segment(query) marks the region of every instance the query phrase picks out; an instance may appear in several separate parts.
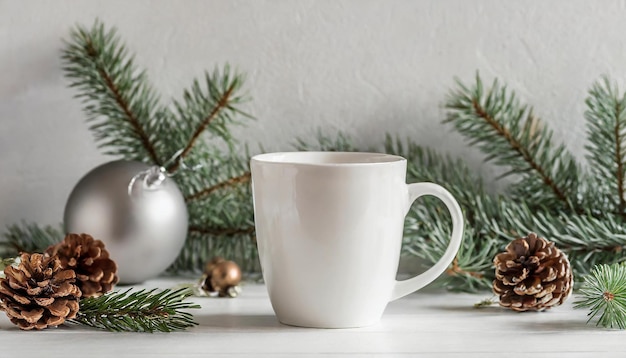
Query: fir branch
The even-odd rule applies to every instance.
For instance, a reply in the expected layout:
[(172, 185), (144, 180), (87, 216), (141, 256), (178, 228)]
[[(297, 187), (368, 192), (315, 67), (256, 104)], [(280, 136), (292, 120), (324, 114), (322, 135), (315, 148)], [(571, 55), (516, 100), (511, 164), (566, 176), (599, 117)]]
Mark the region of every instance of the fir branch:
[[(407, 182), (420, 182), (425, 181), (437, 183), (447, 188), (459, 202), (462, 208), (468, 209), (473, 207), (475, 203), (475, 198), (486, 195), (483, 184), (482, 178), (474, 174), (470, 168), (460, 159), (454, 159), (449, 156), (442, 155), (431, 149), (420, 146), (408, 139), (404, 141), (387, 135), (385, 140), (384, 151), (387, 153), (401, 156), (407, 159)], [(471, 214), (471, 210), (466, 210), (466, 214)], [(471, 215), (468, 220), (472, 221)]]
[(118, 36), (115, 28), (108, 30), (97, 20), (90, 29), (79, 25), (70, 33), (70, 41), (66, 42), (62, 56), (65, 75), (70, 81), (70, 86), (78, 89), (77, 97), (82, 99), (84, 111), (87, 115), (87, 121), (92, 123), (90, 127), (101, 147), (108, 147), (106, 154), (121, 155), (130, 160), (147, 160), (159, 166), (162, 162), (157, 152), (157, 138), (153, 134), (163, 118), (164, 109), (159, 105), (159, 98), (148, 82), (145, 71), (139, 71), (135, 65), (134, 60)]
[[(568, 254), (576, 275), (587, 274), (594, 264), (616, 262), (626, 259), (626, 230), (620, 217), (609, 213), (603, 213), (602, 218), (587, 214), (582, 215), (538, 207), (530, 207), (530, 203), (523, 199), (494, 196), (486, 193), (479, 178), (475, 177), (465, 164), (416, 145), (410, 141), (404, 143), (388, 139), (386, 147), (388, 152), (409, 157), (407, 182), (428, 181), (439, 183), (445, 187), (456, 197), (464, 211), (468, 223), (460, 250), (443, 283), (446, 287), (455, 290), (472, 291), (490, 288), (494, 276), (492, 258), (510, 241), (534, 231), (554, 242)], [(450, 219), (444, 206), (435, 199), (425, 198), (414, 204), (406, 218), (403, 252), (423, 258), (429, 263), (435, 263), (446, 249), (450, 234)]]
[(208, 227), (190, 226), (188, 231), (192, 232), (211, 235), (216, 236), (230, 236), (248, 234), (253, 234), (255, 230), (255, 226), (251, 226), (244, 228), (214, 228)]
[[(517, 174), (522, 176), (522, 180), (516, 188), (528, 195), (528, 188), (532, 187), (532, 202), (545, 206), (559, 202), (561, 207), (572, 208), (576, 201), (579, 169), (573, 157), (563, 145), (553, 146), (552, 141), (552, 131), (546, 128), (538, 118), (534, 116), (530, 107), (519, 102), (514, 92), (510, 91), (495, 80), (490, 88), (485, 90), (479, 76), (477, 74), (475, 86), (467, 87), (457, 80), (459, 88), (451, 93), (446, 104), (448, 115), (445, 121), (454, 125), (455, 129), (471, 140), (470, 145), (475, 145), (487, 155), (487, 160), (492, 160), (497, 164), (511, 168), (505, 175)], [(556, 202), (548, 202), (546, 198), (553, 198)]]
[(239, 105), (248, 101), (247, 94), (240, 93), (244, 80), (244, 75), (232, 71), (227, 64), (222, 71), (216, 69), (212, 73), (205, 72), (205, 84), (204, 88), (196, 79), (190, 89), (184, 92), (182, 102), (174, 101), (175, 112), (181, 125), (177, 128), (187, 139), (179, 158), (167, 168), (170, 173), (177, 170), (181, 162), (181, 158), (186, 158), (195, 146), (202, 134), (207, 131), (223, 139), (228, 143), (233, 142), (226, 125), (237, 122), (234, 116), (238, 114), (246, 118), (251, 118), (251, 116), (239, 109)]
[(19, 255), (19, 253), (26, 252), (30, 253), (37, 252), (44, 252), (50, 246), (62, 241), (64, 234), (61, 225), (57, 228), (50, 226), (40, 226), (34, 223), (21, 222), (20, 224), (9, 225), (4, 234), (6, 241), (2, 242), (4, 246), (1, 251), (0, 257), (14, 257)]
[(589, 318), (588, 322), (597, 319), (596, 325), (608, 328), (613, 328), (626, 329), (626, 266), (623, 262), (618, 264), (608, 265), (604, 264), (595, 266), (589, 275), (585, 277), (581, 288), (579, 292), (580, 297), (575, 303), (575, 308), (590, 310), (588, 314)]
[[(204, 120), (200, 123), (198, 127), (194, 132), (186, 145), (183, 150), (180, 157), (185, 157), (189, 152), (193, 146), (200, 136), (211, 122), (215, 119), (222, 109), (227, 107), (229, 99), (235, 86), (234, 82), (224, 93), (218, 100), (215, 106)], [(180, 163), (180, 160), (174, 163), (170, 170), (173, 172), (177, 169)]]
[(100, 329), (117, 332), (168, 332), (184, 330), (197, 325), (190, 313), (183, 311), (189, 309), (197, 309), (201, 306), (183, 301), (192, 294), (191, 289), (185, 288), (176, 290), (164, 290), (158, 293), (156, 289), (147, 291), (143, 289), (132, 293), (130, 289), (122, 292), (114, 292), (95, 298), (88, 298), (80, 300), (80, 308), (76, 317), (69, 322)]
[(122, 94), (119, 88), (113, 80), (111, 76), (100, 63), (98, 60), (99, 54), (90, 38), (86, 38), (86, 52), (93, 60), (96, 63), (97, 71), (111, 93), (115, 101), (124, 113), (130, 125), (137, 135), (139, 140), (148, 153), (149, 156), (152, 162), (158, 165), (160, 162), (157, 156), (155, 149), (135, 114), (131, 110), (129, 104)]
[(625, 187), (626, 155), (626, 93), (620, 95), (617, 85), (612, 85), (606, 76), (601, 81), (593, 84), (586, 102), (588, 108), (585, 114), (587, 125), (588, 143), (585, 147), (588, 152), (587, 158), (591, 164), (591, 168), (594, 175), (595, 188), (608, 188), (607, 193), (599, 193), (612, 203), (612, 210), (623, 214), (626, 209)]
[(235, 177), (233, 177), (219, 183), (210, 186), (185, 197), (186, 202), (196, 200), (204, 197), (218, 190), (249, 182), (251, 179), (251, 172), (247, 172), (243, 174)]
[[(251, 117), (241, 110), (241, 105), (249, 99), (243, 91), (244, 76), (226, 66), (205, 73), (202, 81), (195, 80), (189, 89), (183, 92), (182, 100), (172, 102), (171, 106), (162, 105), (159, 97), (149, 82), (145, 71), (141, 71), (114, 29), (108, 29), (98, 20), (91, 28), (78, 26), (72, 31), (63, 51), (63, 68), (71, 86), (76, 88), (92, 132), (101, 147), (106, 149), (105, 154), (119, 155), (126, 159), (162, 165), (177, 152), (181, 153), (167, 169), (173, 172), (180, 169), (181, 161), (204, 165), (202, 169), (194, 171), (180, 171), (174, 179), (185, 196), (199, 195), (188, 203), (190, 225), (223, 228), (227, 233), (249, 225), (253, 219), (249, 191), (244, 185), (218, 184), (243, 175), (240, 181), (244, 182), (248, 159), (232, 153), (236, 150), (236, 143), (230, 132), (230, 126)], [(179, 259), (175, 266), (180, 270), (191, 271), (200, 269), (205, 262), (198, 262), (206, 256), (222, 255), (242, 246), (237, 240), (248, 242), (251, 235), (226, 235), (231, 241), (206, 233), (191, 233), (180, 255), (190, 260)], [(224, 151), (221, 143), (210, 143), (203, 138), (205, 133), (226, 143), (228, 147)], [(235, 257), (255, 262), (250, 247), (245, 247), (245, 255)]]
[[(244, 272), (255, 272), (259, 271), (255, 240), (253, 240), (254, 230), (252, 199), (250, 185), (239, 185), (224, 187), (198, 199), (187, 201), (187, 205), (189, 213), (189, 226), (195, 229), (190, 231), (184, 247), (177, 260), (170, 268), (169, 272), (199, 272), (208, 260), (215, 256), (222, 256), (238, 262)], [(185, 198), (205, 189), (238, 176), (249, 171), (248, 162), (248, 155), (240, 156), (231, 152), (227, 153), (219, 152), (215, 149), (201, 150), (204, 142), (199, 142), (193, 155), (205, 165), (199, 170), (175, 177), (184, 191)]]
[[(15, 265), (15, 264), (20, 262), (21, 260), (19, 256), (18, 257), (2, 258), (0, 258), (0, 278), (5, 278), (6, 276), (4, 270), (9, 266)], [(0, 307), (2, 307), (3, 302), (0, 302)]]
[(474, 304), (473, 307), (478, 309), (492, 306), (498, 304), (498, 298), (494, 296), (493, 297), (484, 299)]
[(452, 263), (450, 267), (446, 270), (446, 274), (451, 275), (449, 276), (464, 275), (468, 275), (475, 278), (480, 279), (484, 278), (486, 276), (483, 273), (474, 271), (468, 271), (460, 266), (459, 263), (459, 258), (458, 256), (454, 258)]
[(184, 248), (179, 255), (177, 259), (167, 271), (174, 273), (187, 272), (199, 273), (207, 262), (215, 256), (219, 256), (226, 257), (238, 263), (243, 272), (249, 273), (260, 272), (257, 248), (252, 225), (247, 228), (243, 228), (238, 232), (231, 230), (224, 235), (223, 231), (219, 231), (207, 230), (203, 227), (198, 227), (199, 231), (189, 231), (189, 236)]

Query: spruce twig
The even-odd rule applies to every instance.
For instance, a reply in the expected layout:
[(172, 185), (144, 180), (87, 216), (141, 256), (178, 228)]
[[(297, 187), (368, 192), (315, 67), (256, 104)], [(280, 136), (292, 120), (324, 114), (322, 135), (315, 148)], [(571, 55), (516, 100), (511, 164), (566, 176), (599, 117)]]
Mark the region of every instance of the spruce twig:
[[(237, 83), (235, 82), (228, 87), (224, 93), (219, 96), (216, 103), (210, 111), (210, 113), (202, 120), (194, 131), (183, 149), (179, 158), (183, 158), (186, 157), (191, 150), (202, 133), (206, 130), (209, 125), (218, 115), (223, 109), (230, 106), (229, 102), (231, 98), (230, 98)], [(168, 169), (169, 172), (175, 172), (180, 165), (181, 161), (178, 158)]]
[(469, 88), (457, 79), (458, 89), (450, 93), (446, 106), (449, 112), (445, 122), (452, 123), (455, 129), (470, 140), (470, 145), (475, 145), (488, 156), (485, 160), (493, 160), (496, 164), (511, 168), (505, 175), (518, 174), (522, 179), (515, 189), (525, 195), (532, 194), (532, 204), (539, 206), (558, 206), (570, 209), (575, 208), (577, 194), (579, 169), (571, 153), (562, 145), (552, 145), (552, 132), (535, 116), (529, 106), (521, 103), (512, 92), (495, 80), (490, 88), (485, 89), (478, 74), (475, 84)]
[[(609, 78), (605, 77), (600, 81), (594, 83), (586, 100), (587, 109), (585, 116), (587, 123), (587, 132), (590, 140), (585, 147), (588, 152), (587, 158), (591, 164), (594, 179), (598, 183), (594, 187), (607, 188), (606, 192), (599, 194), (605, 199), (594, 201), (598, 203), (610, 202), (612, 206), (607, 209), (623, 215), (626, 209), (625, 186), (626, 172), (626, 93), (620, 94), (617, 85), (612, 85)], [(608, 210), (600, 205), (599, 210)]]
[(107, 30), (99, 20), (89, 29), (79, 25), (71, 32), (62, 56), (65, 75), (70, 81), (70, 87), (76, 87), (79, 92), (77, 96), (84, 104), (83, 109), (87, 116), (87, 121), (91, 123), (90, 127), (101, 147), (108, 147), (107, 154), (121, 155), (130, 160), (147, 160), (159, 166), (162, 162), (157, 152), (157, 138), (153, 135), (164, 110), (159, 104), (159, 98), (149, 83), (145, 71), (139, 71), (135, 65), (134, 60), (117, 34), (116, 29)]
[(215, 236), (229, 236), (247, 234), (253, 234), (255, 230), (255, 226), (251, 226), (244, 228), (215, 228), (194, 226), (190, 226), (189, 229), (192, 232), (214, 235)]
[(492, 297), (481, 300), (481, 301), (474, 304), (473, 307), (478, 309), (481, 308), (489, 307), (498, 303), (498, 299), (496, 296), (492, 296)]
[(596, 319), (596, 326), (601, 326), (607, 328), (613, 328), (626, 329), (626, 266), (623, 262), (611, 265), (602, 264), (594, 267), (590, 274), (586, 276), (579, 292), (581, 297), (575, 302), (575, 308), (582, 309), (588, 309), (589, 322)]
[(187, 288), (182, 288), (177, 290), (164, 290), (159, 292), (155, 289), (147, 291), (143, 289), (132, 293), (130, 289), (122, 292), (115, 292), (94, 298), (87, 298), (80, 301), (80, 309), (76, 317), (69, 322), (100, 329), (117, 332), (168, 332), (184, 330), (197, 325), (191, 314), (184, 311), (190, 309), (199, 309), (199, 305), (183, 301), (193, 293)]
[(18, 224), (9, 225), (6, 229), (4, 236), (6, 240), (0, 253), (0, 257), (14, 257), (23, 252), (31, 253), (36, 252), (44, 252), (50, 246), (62, 241), (64, 235), (61, 227), (57, 228), (50, 226), (40, 226), (34, 223), (22, 222)]
[(200, 199), (218, 190), (249, 182), (251, 179), (251, 172), (245, 172), (244, 174), (234, 177), (232, 177), (226, 180), (202, 189), (192, 194), (186, 196), (184, 200), (189, 201)]
[[(230, 126), (251, 118), (241, 107), (249, 99), (243, 88), (244, 76), (226, 65), (204, 74), (203, 80), (195, 80), (187, 90), (183, 91), (182, 98), (164, 106), (159, 96), (148, 80), (148, 75), (135, 64), (134, 58), (117, 34), (115, 28), (108, 29), (99, 20), (90, 29), (79, 25), (72, 31), (63, 51), (63, 68), (71, 86), (76, 88), (90, 127), (97, 141), (107, 154), (160, 166), (176, 153), (181, 153), (167, 169), (171, 172), (178, 171), (174, 179), (185, 197), (193, 199), (187, 201), (190, 225), (195, 226), (223, 228), (227, 233), (247, 226), (252, 220), (252, 207), (247, 186), (248, 158), (235, 153), (238, 147), (230, 132)], [(242, 245), (240, 241), (249, 242), (250, 235), (213, 235), (213, 231), (205, 230), (204, 232), (190, 231), (181, 255), (172, 269), (176, 271), (198, 271), (212, 255), (228, 256), (234, 260), (255, 262), (255, 253), (253, 247)], [(188, 163), (203, 165), (197, 171), (179, 170), (183, 160)]]

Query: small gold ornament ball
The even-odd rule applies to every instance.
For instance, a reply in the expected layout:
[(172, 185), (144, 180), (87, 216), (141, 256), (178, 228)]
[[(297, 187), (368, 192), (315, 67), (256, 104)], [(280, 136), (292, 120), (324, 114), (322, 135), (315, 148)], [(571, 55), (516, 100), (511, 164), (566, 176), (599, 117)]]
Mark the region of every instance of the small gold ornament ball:
[(217, 256), (219, 257), (215, 257), (205, 265), (204, 274), (206, 275), (210, 275), (214, 268), (220, 263), (226, 261), (224, 258)]
[(217, 257), (206, 264), (205, 271), (206, 278), (203, 285), (203, 289), (210, 292), (217, 292), (220, 297), (232, 296), (231, 289), (238, 285), (241, 281), (242, 277), (242, 273), (240, 267), (235, 262), (223, 259), (224, 258)]

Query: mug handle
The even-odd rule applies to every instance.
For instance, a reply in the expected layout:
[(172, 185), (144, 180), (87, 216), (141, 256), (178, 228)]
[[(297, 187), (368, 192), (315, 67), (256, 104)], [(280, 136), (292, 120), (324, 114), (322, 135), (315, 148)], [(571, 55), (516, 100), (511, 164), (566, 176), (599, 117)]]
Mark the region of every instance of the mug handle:
[(415, 183), (407, 185), (409, 198), (407, 212), (414, 201), (420, 197), (426, 195), (431, 195), (440, 199), (448, 209), (451, 215), (453, 228), (450, 242), (446, 250), (443, 255), (436, 264), (422, 274), (406, 280), (400, 281), (396, 281), (392, 294), (391, 301), (395, 300), (416, 291), (430, 283), (446, 270), (458, 252), (461, 242), (463, 234), (463, 215), (459, 205), (450, 192), (438, 185), (433, 183)]

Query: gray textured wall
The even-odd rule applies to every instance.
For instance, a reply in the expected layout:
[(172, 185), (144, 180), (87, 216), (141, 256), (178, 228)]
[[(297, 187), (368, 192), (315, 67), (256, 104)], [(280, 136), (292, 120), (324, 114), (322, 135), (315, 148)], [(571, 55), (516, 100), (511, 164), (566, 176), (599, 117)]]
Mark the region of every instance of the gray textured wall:
[(555, 128), (555, 138), (562, 140), (580, 156), (584, 139), (583, 104), (587, 87), (604, 72), (620, 80), (626, 77), (626, 12), (623, 1), (358, 1), (80, 1), (74, 0), (40, 1), (0, 0), (0, 226), (23, 218), (46, 223), (59, 222), (68, 193), (79, 178), (91, 168), (107, 160), (98, 151), (83, 121), (79, 102), (73, 98), (60, 69), (59, 50), (70, 26), (77, 22), (91, 24), (96, 16), (119, 30), (164, 97), (177, 96), (202, 70), (227, 61), (248, 73), (248, 87), (254, 100), (248, 108), (259, 120), (237, 131), (241, 139), (262, 143), (269, 150), (286, 148), (294, 137), (311, 135), (319, 127), (348, 132), (362, 145), (381, 143), (385, 132), (398, 133), (464, 158), (470, 165), (489, 176), (492, 170), (440, 122), (444, 114), (441, 104), (455, 74), (469, 81), (477, 68), (486, 78), (502, 77), (527, 100), (535, 105), (536, 112)]

